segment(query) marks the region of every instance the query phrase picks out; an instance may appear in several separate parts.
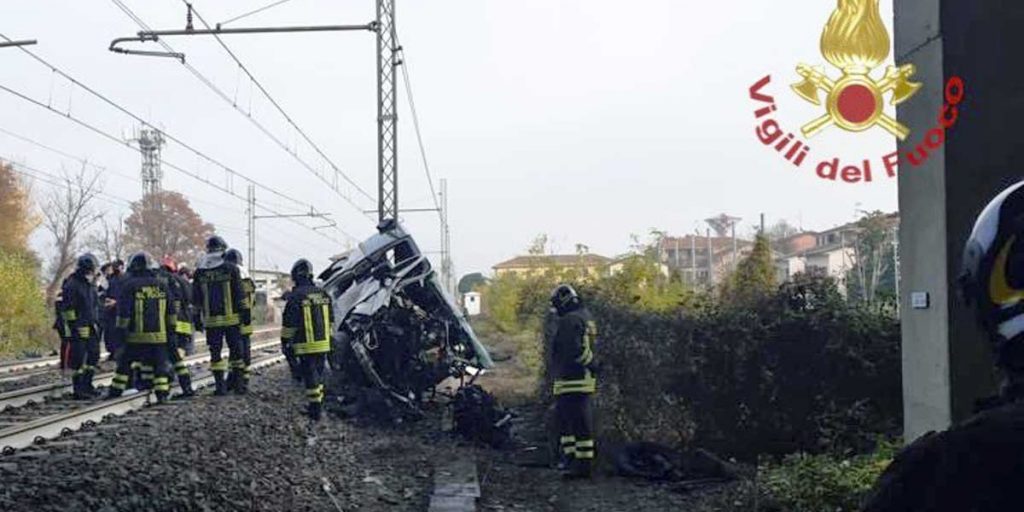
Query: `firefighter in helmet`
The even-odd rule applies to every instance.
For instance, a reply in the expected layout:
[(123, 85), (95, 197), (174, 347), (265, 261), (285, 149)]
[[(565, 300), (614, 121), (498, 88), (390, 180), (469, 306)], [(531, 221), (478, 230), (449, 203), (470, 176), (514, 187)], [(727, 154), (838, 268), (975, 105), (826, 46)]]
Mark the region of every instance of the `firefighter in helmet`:
[(72, 371), (73, 395), (75, 399), (87, 399), (95, 396), (95, 390), (92, 383), (99, 357), (99, 320), (98, 295), (94, 280), (99, 267), (98, 259), (89, 252), (78, 257), (75, 270), (62, 284), (60, 307), (60, 317), (64, 322), (68, 351), (67, 365)]
[(232, 248), (225, 252), (224, 258), (228, 262), (238, 267), (246, 308), (250, 313), (243, 316), (239, 329), (240, 335), (240, 343), (238, 359), (229, 361), (230, 370), (228, 376), (228, 386), (240, 394), (246, 393), (251, 375), (250, 367), (251, 361), (251, 337), (254, 331), (252, 313), (255, 307), (255, 294), (256, 290), (255, 283), (243, 265), (243, 259), (239, 250)]
[(313, 283), (313, 268), (308, 260), (300, 259), (291, 268), (291, 278), (294, 284), (293, 290), (289, 293), (283, 316), (281, 335), (283, 348), (296, 358), (306, 391), (307, 401), (307, 413), (312, 421), (320, 420), (322, 404), (324, 397), (324, 378), (327, 356), (331, 349), (331, 332), (334, 316), (330, 296)]
[(139, 362), (144, 369), (153, 369), (152, 387), (159, 403), (167, 402), (170, 386), (167, 344), (176, 322), (177, 316), (173, 295), (167, 284), (157, 276), (157, 265), (148, 253), (140, 251), (132, 255), (128, 261), (127, 277), (122, 283), (117, 300), (117, 328), (122, 331), (121, 338), (125, 345), (118, 358), (116, 371), (108, 395), (113, 398), (121, 395), (128, 383), (130, 369), (133, 362)]
[(157, 273), (158, 278), (167, 285), (170, 290), (176, 313), (175, 322), (169, 326), (169, 334), (167, 347), (169, 360), (177, 377), (182, 397), (190, 397), (195, 395), (191, 382), (191, 373), (185, 361), (186, 349), (191, 342), (192, 330), (192, 322), (190, 317), (191, 291), (191, 285), (177, 273), (177, 264), (171, 256), (165, 256)]
[(596, 326), (588, 310), (584, 307), (578, 294), (570, 285), (562, 284), (555, 289), (551, 296), (551, 303), (557, 313), (557, 324), (552, 341), (551, 353), (554, 382), (553, 393), (555, 397), (563, 467), (566, 477), (587, 477), (591, 475), (595, 452), (590, 398), (596, 391), (594, 344), (597, 333)]
[(226, 395), (228, 391), (225, 374), (228, 369), (228, 362), (222, 359), (222, 349), (226, 340), (228, 347), (230, 361), (242, 361), (241, 325), (251, 321), (251, 312), (248, 308), (241, 282), (241, 276), (238, 266), (226, 260), (225, 253), (229, 247), (220, 236), (213, 236), (208, 239), (206, 246), (207, 253), (200, 260), (194, 273), (193, 286), (194, 301), (199, 309), (199, 318), (197, 322), (206, 332), (207, 343), (211, 356), (211, 368), (215, 381), (215, 395)]
[(984, 512), (1020, 510), (1024, 501), (1024, 488), (1019, 484), (1024, 478), (1024, 361), (1024, 185), (1024, 180), (1007, 188), (990, 201), (977, 218), (964, 249), (959, 287), (963, 301), (975, 310), (978, 322), (989, 339), (996, 367), (1004, 380), (997, 396), (978, 402), (974, 416), (944, 432), (926, 434), (905, 448), (886, 469), (863, 509), (871, 512), (957, 510)]

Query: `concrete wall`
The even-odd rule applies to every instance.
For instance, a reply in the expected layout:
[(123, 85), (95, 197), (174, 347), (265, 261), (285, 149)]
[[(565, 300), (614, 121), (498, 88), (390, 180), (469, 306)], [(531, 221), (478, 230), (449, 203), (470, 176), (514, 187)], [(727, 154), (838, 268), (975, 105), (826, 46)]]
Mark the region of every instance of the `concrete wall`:
[[(1020, 52), (1024, 45), (1024, 2), (1017, 0), (989, 0), (982, 2), (955, 0), (906, 0), (894, 2), (896, 62), (917, 65), (916, 80), (924, 83), (924, 89), (898, 109), (898, 119), (912, 129), (912, 135), (898, 146), (902, 155), (914, 150), (935, 124), (944, 101), (943, 91), (946, 80), (953, 74), (964, 78), (966, 93), (956, 126), (947, 131), (945, 146), (932, 152), (927, 162), (915, 168), (902, 160), (899, 175), (902, 328), (905, 437), (909, 441), (928, 431), (943, 428), (970, 415), (976, 400), (995, 391), (996, 380), (984, 335), (978, 330), (970, 310), (956, 298), (956, 284), (963, 245), (974, 219), (986, 202), (1007, 184), (1024, 177), (1024, 143), (1014, 122), (1024, 118), (1024, 72), (1020, 64)], [(931, 305), (928, 309), (911, 309), (910, 296), (912, 292), (929, 292)]]

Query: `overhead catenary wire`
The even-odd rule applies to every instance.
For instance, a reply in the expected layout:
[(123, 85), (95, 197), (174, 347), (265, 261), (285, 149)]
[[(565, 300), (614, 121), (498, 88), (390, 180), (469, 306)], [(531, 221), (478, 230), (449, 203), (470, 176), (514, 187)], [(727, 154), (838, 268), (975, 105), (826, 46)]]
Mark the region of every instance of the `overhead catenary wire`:
[[(301, 165), (326, 184), (342, 199), (361, 214), (366, 215), (363, 207), (341, 192), (336, 185), (322, 175), (307, 162), (298, 156), (298, 152), (292, 149), (283, 141), (252, 116), (251, 110), (247, 113), (219, 87), (188, 62), (182, 61), (182, 65), (202, 83), (224, 101), (229, 104), (266, 136), (290, 155)], [(118, 7), (141, 28), (146, 31), (152, 31), (151, 27), (120, 0), (111, 0)], [(371, 199), (371, 197), (335, 166), (336, 172), (365, 196)], [(156, 42), (161, 45), (167, 52), (175, 54), (180, 53), (160, 38)], [(245, 72), (252, 78), (246, 69)], [(252, 83), (256, 84), (254, 78)]]
[[(369, 200), (373, 200), (373, 197), (358, 185), (333, 162), (324, 152), (292, 118), (262, 84), (241, 61), (222, 39), (220, 35), (214, 34), (214, 38), (257, 88), (283, 117), (310, 146), (330, 165), (336, 174), (340, 176), (348, 183)], [(212, 28), (195, 8), (191, 6), (192, 12), (200, 22), (208, 29)], [(186, 0), (180, 0), (187, 6), (192, 5)]]
[[(161, 132), (167, 139), (172, 141), (204, 160), (220, 168), (229, 175), (238, 177), (256, 186), (261, 189), (299, 205), (308, 206), (305, 202), (291, 197), (272, 188), (257, 182), (215, 159), (163, 129), (159, 128), (152, 123), (124, 107), (75, 78), (31, 51), (21, 48), (24, 52), (74, 85), (82, 89), (112, 107), (143, 125)], [(70, 112), (62, 112), (37, 100), (31, 100), (35, 103), (62, 116), (71, 117)], [(0, 38), (8, 39), (6, 35), (0, 33)], [(118, 138), (119, 143), (125, 143)]]
[[(401, 70), (407, 98), (409, 103), (414, 128), (421, 158), (434, 205), (438, 212), (439, 216), (443, 217), (442, 211), (431, 173), (420, 128), (419, 121), (412, 90), (411, 81), (409, 77), (408, 66), (408, 61), (402, 49), (402, 63)], [(396, 45), (401, 49), (402, 47), (400, 42), (396, 34)]]
[[(26, 54), (80, 88), (143, 125), (159, 131), (168, 139), (176, 143), (202, 159), (220, 168), (230, 176), (239, 178), (273, 195), (287, 200), (306, 209), (312, 209), (313, 206), (254, 180), (220, 162), (136, 114), (67, 73), (36, 54), (20, 46)], [(139, 151), (128, 143), (93, 126), (71, 115), (70, 111), (62, 112), (48, 104), (27, 96), (8, 87), (0, 85), (2, 89), (24, 100), (69, 120), (118, 143)], [(208, 179), (163, 160), (170, 167), (240, 199), (244, 199), (232, 190), (212, 182)], [(336, 230), (351, 240), (359, 240), (339, 227), (335, 226)], [(0, 39), (11, 40), (5, 35), (0, 33)], [(320, 236), (325, 236), (322, 232), (316, 231)]]
[[(30, 97), (5, 85), (0, 84), (0, 90), (7, 92), (18, 98), (70, 121), (104, 138), (112, 141), (119, 145), (129, 148), (134, 151), (141, 153), (141, 148), (137, 148), (113, 135), (75, 116), (60, 111), (36, 99)], [(241, 200), (245, 200), (245, 198), (228, 187), (215, 183), (200, 175), (163, 158), (162, 163), (168, 167)], [(320, 236), (341, 244), (338, 240), (322, 232), (300, 222), (292, 218), (287, 219), (293, 221), (298, 225), (311, 230)], [(275, 215), (283, 215), (278, 211), (257, 203), (257, 206)], [(358, 240), (340, 228), (335, 226), (341, 233), (353, 240)], [(243, 178), (257, 186), (263, 186), (256, 182), (243, 176)]]
[(292, 0), (277, 0), (277, 1), (254, 10), (252, 10), (224, 21), (217, 24), (218, 26), (222, 26), (233, 22), (267, 10), (288, 2)]
[[(73, 160), (81, 164), (92, 168), (100, 172), (109, 172), (123, 179), (126, 179), (136, 183), (141, 183), (141, 179), (137, 176), (122, 172), (110, 167), (97, 164), (85, 158), (40, 142), (30, 137), (12, 131), (0, 126), (0, 132), (10, 137), (17, 139), (34, 146), (57, 155)], [(192, 203), (201, 204), (219, 209), (236, 213), (240, 212), (239, 208), (228, 206), (219, 202), (204, 199), (193, 196), (186, 198)], [(284, 209), (291, 208), (288, 206), (284, 206), (274, 203), (267, 202), (268, 205)]]

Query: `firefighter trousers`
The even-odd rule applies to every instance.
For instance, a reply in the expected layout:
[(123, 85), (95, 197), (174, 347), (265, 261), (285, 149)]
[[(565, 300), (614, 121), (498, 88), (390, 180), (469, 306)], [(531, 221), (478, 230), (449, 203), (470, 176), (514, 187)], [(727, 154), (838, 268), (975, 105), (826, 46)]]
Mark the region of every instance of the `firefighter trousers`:
[(92, 391), (92, 379), (96, 372), (100, 354), (99, 345), (99, 340), (94, 334), (85, 338), (71, 338), (67, 343), (68, 355), (68, 366), (72, 371), (73, 392), (77, 396), (83, 396)]
[(132, 366), (132, 363), (138, 362), (145, 371), (152, 367), (152, 388), (158, 397), (165, 397), (169, 394), (170, 386), (170, 367), (168, 363), (168, 348), (166, 343), (153, 344), (145, 343), (126, 343), (118, 356), (117, 367), (111, 386), (111, 391), (117, 396), (127, 387)]
[(69, 368), (77, 374), (81, 374), (90, 371), (94, 372), (99, 360), (99, 340), (94, 336), (90, 336), (86, 338), (74, 338), (69, 340), (68, 347), (69, 352), (68, 363)]
[(169, 342), (167, 346), (168, 358), (183, 393), (189, 395), (192, 391), (190, 370), (185, 361), (186, 347), (190, 336), (178, 333), (169, 335)]
[(229, 385), (240, 391), (244, 391), (247, 387), (250, 378), (251, 350), (251, 336), (246, 334), (239, 334), (239, 341), (237, 349), (234, 354), (229, 355), (229, 364), (230, 370), (228, 379)]
[[(238, 325), (227, 327), (210, 327), (206, 328), (207, 343), (211, 358), (210, 368), (217, 380), (222, 380), (229, 367), (229, 361), (241, 360), (241, 337)], [(222, 350), (226, 342), (228, 350), (228, 362), (222, 359)]]
[(587, 393), (567, 393), (556, 396), (556, 413), (560, 438), (561, 456), (565, 462), (589, 469), (593, 462), (595, 455), (595, 446), (593, 436), (593, 419), (591, 405), (591, 395)]
[(298, 356), (298, 361), (301, 375), (306, 392), (307, 404), (307, 411), (311, 419), (319, 420), (323, 401), (325, 396), (324, 385), (324, 380), (327, 354), (322, 353), (320, 354), (310, 354)]

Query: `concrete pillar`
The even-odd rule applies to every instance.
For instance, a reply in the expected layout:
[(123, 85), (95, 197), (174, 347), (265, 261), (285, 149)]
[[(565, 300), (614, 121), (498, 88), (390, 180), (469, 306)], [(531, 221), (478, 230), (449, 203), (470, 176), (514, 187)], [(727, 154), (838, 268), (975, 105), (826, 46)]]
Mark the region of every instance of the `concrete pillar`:
[[(901, 156), (899, 176), (902, 338), (903, 343), (904, 436), (908, 442), (931, 430), (942, 429), (969, 416), (977, 399), (995, 393), (997, 383), (987, 342), (974, 320), (973, 313), (958, 299), (956, 285), (963, 245), (975, 217), (987, 201), (1008, 184), (1024, 178), (1024, 138), (1016, 123), (1024, 119), (1024, 68), (1019, 57), (1024, 45), (1024, 2), (1017, 0), (901, 0), (894, 2), (896, 62), (917, 65), (916, 79), (925, 85), (917, 95), (898, 108), (898, 119), (913, 130), (909, 138), (898, 145)], [(924, 164), (912, 167), (905, 156), (922, 144), (927, 133), (935, 127), (944, 101), (945, 80), (955, 75), (963, 78), (966, 92), (956, 125), (947, 131), (945, 145), (932, 152)], [(925, 309), (911, 307), (913, 294), (928, 293), (930, 305)]]

